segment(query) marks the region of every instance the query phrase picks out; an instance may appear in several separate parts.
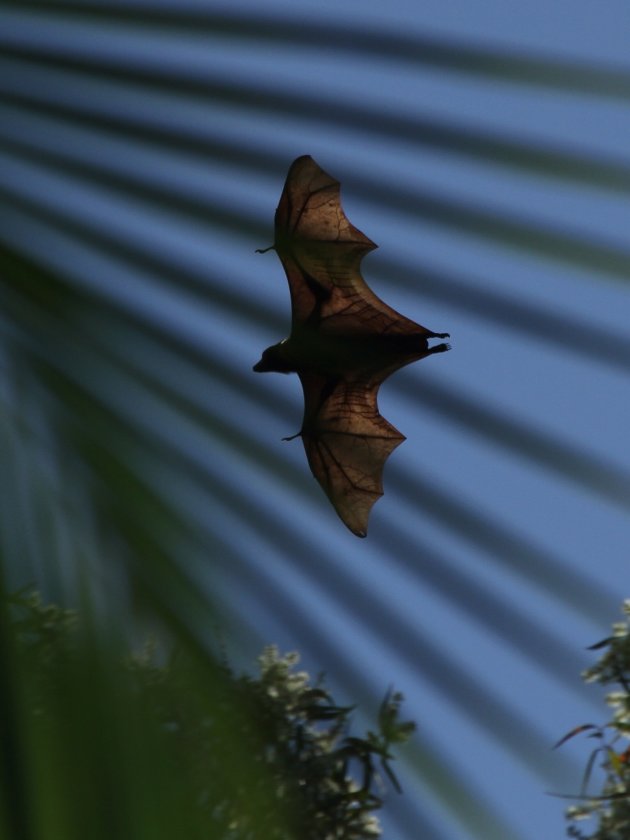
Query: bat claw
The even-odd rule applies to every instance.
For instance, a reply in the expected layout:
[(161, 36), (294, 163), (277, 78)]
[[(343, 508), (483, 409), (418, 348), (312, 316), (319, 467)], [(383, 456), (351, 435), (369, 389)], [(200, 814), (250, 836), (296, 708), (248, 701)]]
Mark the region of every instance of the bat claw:
[(300, 431), (290, 436), (284, 437), (281, 439), (284, 441), (290, 441), (298, 437), (302, 437), (302, 432), (300, 429)]
[(271, 250), (275, 249), (275, 245), (271, 245), (266, 248), (262, 249), (255, 249), (255, 253), (259, 253), (262, 254), (266, 253)]

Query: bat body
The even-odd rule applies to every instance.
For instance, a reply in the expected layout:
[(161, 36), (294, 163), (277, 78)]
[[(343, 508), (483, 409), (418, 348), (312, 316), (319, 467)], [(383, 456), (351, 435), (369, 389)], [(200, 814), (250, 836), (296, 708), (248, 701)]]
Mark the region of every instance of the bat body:
[(380, 384), (397, 369), (431, 354), (449, 349), (444, 343), (429, 347), (428, 339), (449, 337), (429, 330), (391, 309), (370, 290), (359, 272), (363, 256), (377, 246), (349, 222), (340, 204), (340, 183), (324, 172), (310, 156), (301, 156), (291, 165), (275, 216), (274, 248), (281, 260), (289, 283), (292, 307), (292, 332), (287, 339), (265, 350), (254, 371), (297, 372), (303, 385), (305, 407), (300, 433), (311, 469), (346, 526), (357, 536), (366, 537), (370, 509), (383, 493), (382, 476), (384, 465), (391, 452), (406, 438), (378, 413), (377, 395)]

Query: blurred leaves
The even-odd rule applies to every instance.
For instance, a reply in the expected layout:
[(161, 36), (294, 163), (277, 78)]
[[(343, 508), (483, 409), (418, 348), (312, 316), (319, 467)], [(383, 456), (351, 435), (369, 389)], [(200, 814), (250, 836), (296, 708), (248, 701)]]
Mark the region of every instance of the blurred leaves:
[(312, 687), (307, 673), (294, 671), (298, 656), (267, 648), (260, 658), (260, 677), (236, 677), (228, 666), (180, 638), (165, 645), (150, 641), (138, 654), (129, 655), (87, 608), (81, 614), (43, 603), (37, 594), (21, 593), (3, 603), (5, 659), (14, 705), (3, 700), (3, 729), (11, 730), (14, 748), (1, 751), (3, 837), (38, 840), (62, 837), (204, 838), (249, 840), (274, 838), (359, 840), (380, 835), (374, 812), (383, 802), (375, 790), (374, 757), (378, 757), (389, 779), (398, 786), (391, 770), (389, 744), (404, 742), (414, 727), (398, 720), (401, 695), (387, 696), (381, 709), (380, 732), (361, 739), (347, 734), (352, 708), (337, 706), (319, 681)]

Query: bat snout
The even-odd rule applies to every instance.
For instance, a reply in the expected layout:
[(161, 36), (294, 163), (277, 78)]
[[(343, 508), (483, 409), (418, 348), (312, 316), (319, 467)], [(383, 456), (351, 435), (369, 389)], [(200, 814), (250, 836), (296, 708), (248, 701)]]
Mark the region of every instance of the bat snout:
[(292, 372), (292, 368), (285, 366), (279, 366), (279, 364), (272, 359), (266, 358), (264, 356), (251, 368), (255, 372), (270, 372), (287, 373)]
[(253, 371), (258, 372), (268, 372), (274, 370), (273, 357), (273, 348), (267, 348), (263, 353), (260, 359), (253, 367)]

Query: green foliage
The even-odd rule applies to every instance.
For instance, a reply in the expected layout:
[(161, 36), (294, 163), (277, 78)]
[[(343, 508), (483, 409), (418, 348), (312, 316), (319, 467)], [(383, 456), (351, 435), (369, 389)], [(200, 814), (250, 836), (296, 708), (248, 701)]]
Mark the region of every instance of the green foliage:
[[(43, 604), (37, 595), (21, 594), (11, 599), (8, 622), (10, 655), (5, 676), (15, 689), (12, 728), (17, 735), (12, 756), (3, 754), (3, 771), (13, 776), (13, 797), (2, 800), (5, 837), (25, 836), (34, 840), (62, 837), (198, 838), (229, 840), (334, 840), (360, 840), (381, 835), (375, 812), (383, 803), (375, 791), (379, 766), (399, 789), (390, 765), (392, 745), (406, 741), (415, 726), (399, 721), (401, 694), (388, 692), (381, 706), (377, 730), (361, 738), (348, 735), (352, 707), (337, 706), (319, 681), (312, 685), (307, 673), (295, 670), (298, 654), (280, 655), (275, 647), (267, 647), (259, 659), (260, 677), (240, 676), (193, 644), (178, 639), (174, 652), (165, 654), (155, 641), (131, 656), (75, 612)], [(13, 759), (19, 759), (21, 770), (16, 776)]]
[[(630, 749), (625, 742), (630, 738), (630, 599), (624, 603), (625, 620), (613, 625), (613, 635), (590, 648), (605, 651), (599, 661), (584, 673), (585, 680), (606, 686), (615, 685), (615, 690), (607, 695), (607, 701), (613, 710), (612, 719), (602, 726), (587, 724), (577, 727), (562, 739), (562, 743), (580, 733), (586, 732), (599, 743), (591, 753), (585, 772), (583, 789), (579, 797), (581, 803), (567, 809), (568, 835), (579, 840), (627, 840), (630, 835)], [(594, 767), (598, 760), (605, 776), (601, 793), (593, 796), (586, 793)], [(598, 821), (593, 833), (586, 833), (578, 824), (585, 820)]]

